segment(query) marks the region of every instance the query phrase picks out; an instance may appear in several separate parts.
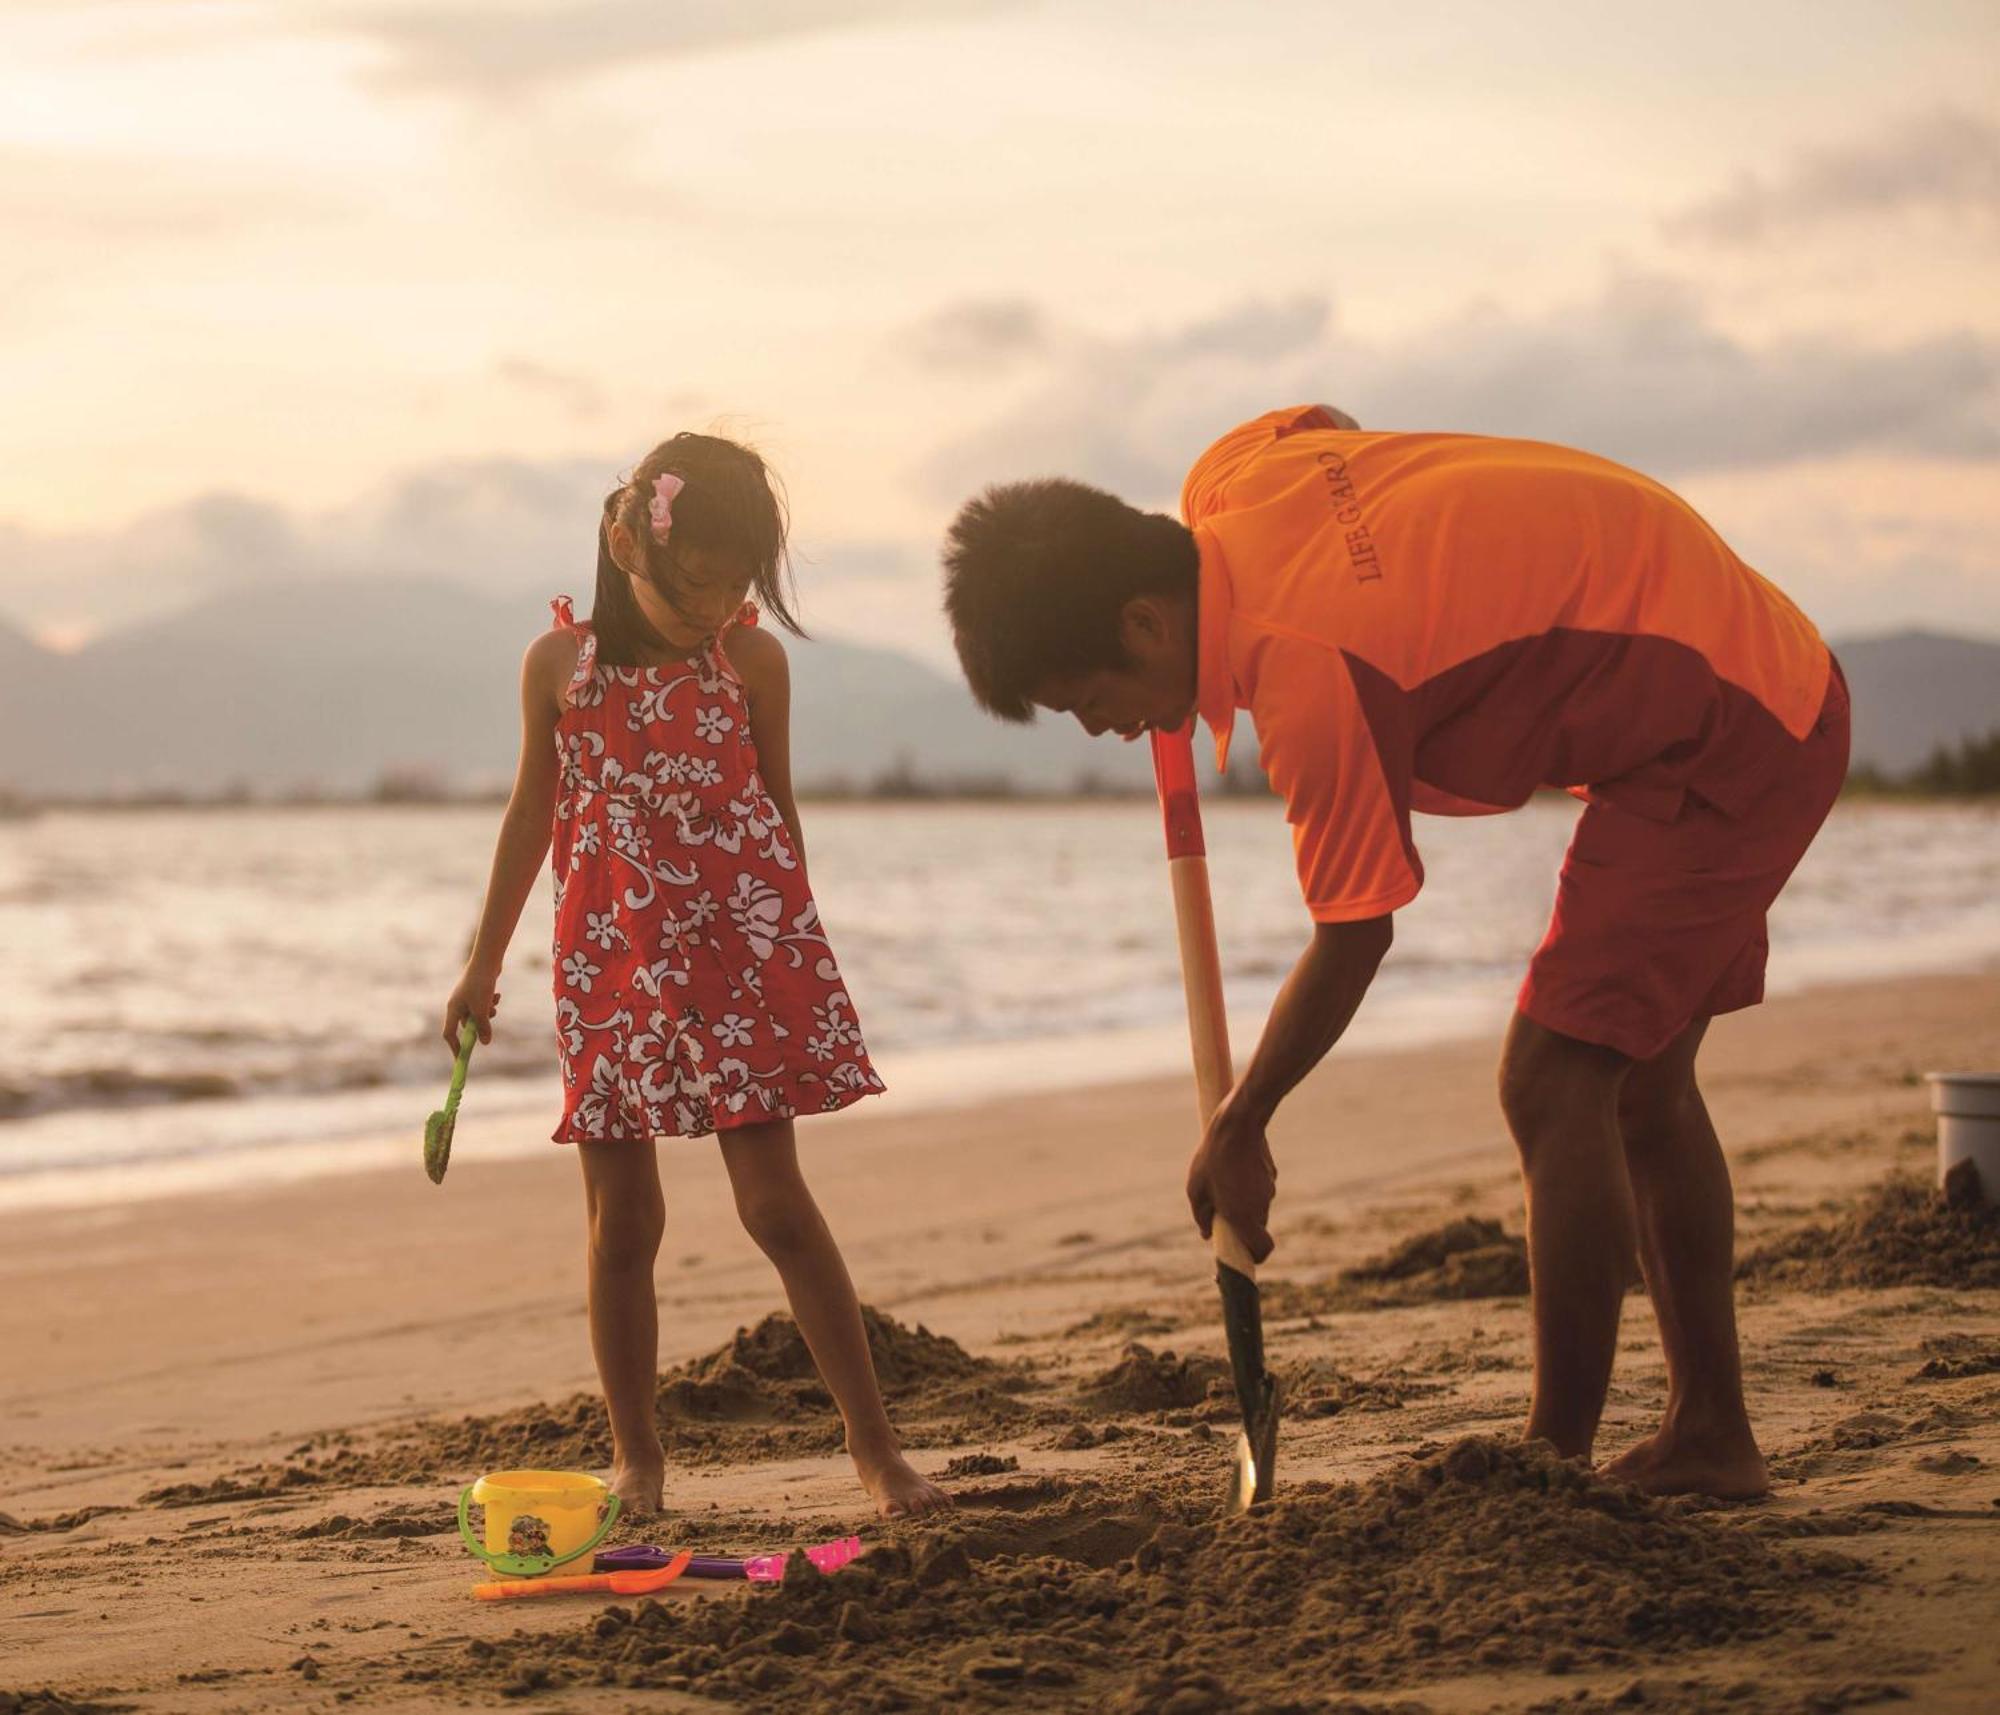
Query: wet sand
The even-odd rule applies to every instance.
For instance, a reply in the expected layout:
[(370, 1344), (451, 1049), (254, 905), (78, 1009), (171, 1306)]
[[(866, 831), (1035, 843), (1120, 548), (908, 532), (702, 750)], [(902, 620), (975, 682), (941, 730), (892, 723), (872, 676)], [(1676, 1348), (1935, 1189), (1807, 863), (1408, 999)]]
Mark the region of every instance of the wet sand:
[[(666, 1148), (670, 1227), (659, 1275), (671, 1517), (644, 1539), (752, 1552), (859, 1530), (879, 1550), (859, 1568), (772, 1595), (682, 1584), (654, 1603), (478, 1605), (449, 1521), (458, 1486), (483, 1468), (603, 1457), (581, 1310), (580, 1198), (568, 1156), (485, 1162), (474, 1101), (443, 1188), (409, 1170), (0, 1220), (0, 1403), (9, 1443), (0, 1506), (0, 1689), (150, 1710), (376, 1707), (706, 1708), (776, 1696), (851, 1708), (1372, 1709), (1840, 1709), (1901, 1697), (1920, 1709), (1987, 1708), (2000, 1655), (1988, 1616), (2000, 1605), (2000, 1287), (2000, 1232), (1942, 1219), (1925, 1194), (1893, 1187), (1932, 1163), (1924, 1069), (2000, 1063), (2000, 974), (1814, 990), (1717, 1025), (1705, 1056), (1707, 1090), (1736, 1169), (1747, 1382), (1777, 1491), (1753, 1507), (1661, 1506), (1512, 1446), (1528, 1380), (1518, 1187), (1492, 1093), (1493, 1042), (1338, 1058), (1299, 1091), (1274, 1134), (1284, 1178), (1266, 1294), (1274, 1364), (1290, 1383), (1278, 1509), (1250, 1522), (1217, 1519), (1232, 1432), (1211, 1285), (1177, 1193), (1193, 1121), (1187, 1084), (1171, 1080), (900, 1114), (887, 1104), (805, 1127), (805, 1162), (868, 1303), (894, 1415), (961, 1504), (943, 1525), (875, 1527), (838, 1449), (838, 1427), (779, 1309), (775, 1278), (731, 1220), (720, 1164), (702, 1144)], [(1658, 1413), (1663, 1371), (1644, 1295), (1633, 1294), (1601, 1452), (1616, 1452)]]

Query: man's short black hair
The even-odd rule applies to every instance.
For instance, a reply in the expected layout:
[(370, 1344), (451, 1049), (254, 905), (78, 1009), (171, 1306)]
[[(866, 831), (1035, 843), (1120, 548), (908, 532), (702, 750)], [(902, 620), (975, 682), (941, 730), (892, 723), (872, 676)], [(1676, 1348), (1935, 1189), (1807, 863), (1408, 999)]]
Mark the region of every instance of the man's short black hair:
[(1198, 585), (1199, 555), (1192, 534), (1171, 516), (1142, 512), (1104, 491), (1066, 479), (1046, 479), (994, 486), (964, 505), (951, 526), (945, 546), (945, 606), (964, 673), (976, 701), (999, 718), (1020, 722), (1033, 718), (1032, 690), (1050, 676), (1120, 666), (1125, 660), (1119, 624), (1125, 602), (1140, 594), (1194, 596)]

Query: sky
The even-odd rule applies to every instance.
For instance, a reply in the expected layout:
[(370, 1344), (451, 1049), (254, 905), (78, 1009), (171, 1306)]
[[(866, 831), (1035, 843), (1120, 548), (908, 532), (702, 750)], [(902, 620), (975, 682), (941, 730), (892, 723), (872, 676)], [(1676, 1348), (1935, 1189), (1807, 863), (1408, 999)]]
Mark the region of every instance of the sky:
[(2000, 637), (2000, 10), (1987, 3), (1443, 3), (861, 0), (0, 0), (0, 617), (60, 648), (267, 579), (438, 577), (512, 600), (589, 588), (598, 500), (654, 442), (683, 427), (738, 434), (762, 448), (787, 481), (805, 618), (815, 629), (945, 658), (935, 548), (956, 505), (987, 481), (1071, 474), (1164, 508), (1200, 448), (1240, 418), (1280, 404), (1330, 399), (1370, 426), (1515, 434), (1585, 446), (1668, 480), (1835, 635), (1922, 625)]

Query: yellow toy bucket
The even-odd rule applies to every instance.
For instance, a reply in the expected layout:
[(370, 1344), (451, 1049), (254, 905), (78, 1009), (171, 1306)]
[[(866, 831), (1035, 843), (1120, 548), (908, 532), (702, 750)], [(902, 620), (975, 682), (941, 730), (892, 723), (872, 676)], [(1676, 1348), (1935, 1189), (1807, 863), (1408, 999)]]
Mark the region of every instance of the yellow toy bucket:
[[(509, 1577), (534, 1577), (593, 1551), (608, 1533), (620, 1510), (620, 1501), (599, 1478), (583, 1474), (536, 1470), (520, 1470), (485, 1475), (462, 1491), (458, 1512), (458, 1528), (468, 1550), (498, 1572)], [(469, 1509), (476, 1502), (484, 1508), (484, 1544), (471, 1531)]]

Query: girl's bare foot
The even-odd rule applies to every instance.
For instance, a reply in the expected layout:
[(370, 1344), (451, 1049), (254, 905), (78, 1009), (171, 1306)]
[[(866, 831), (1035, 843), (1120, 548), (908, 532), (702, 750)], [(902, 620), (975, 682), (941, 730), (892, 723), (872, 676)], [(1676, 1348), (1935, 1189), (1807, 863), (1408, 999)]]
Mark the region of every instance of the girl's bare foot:
[(899, 1451), (892, 1448), (878, 1455), (855, 1454), (855, 1464), (863, 1487), (876, 1503), (879, 1514), (884, 1517), (916, 1517), (949, 1509), (952, 1505), (949, 1496), (914, 1469)]
[(663, 1507), (664, 1459), (663, 1453), (658, 1463), (620, 1463), (615, 1466), (608, 1486), (621, 1502), (621, 1518), (645, 1519), (658, 1514)]
[(1664, 1429), (1604, 1465), (1603, 1474), (1655, 1495), (1695, 1494), (1730, 1500), (1758, 1498), (1770, 1492), (1768, 1468), (1746, 1425), (1737, 1433), (1706, 1436)]

